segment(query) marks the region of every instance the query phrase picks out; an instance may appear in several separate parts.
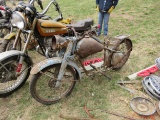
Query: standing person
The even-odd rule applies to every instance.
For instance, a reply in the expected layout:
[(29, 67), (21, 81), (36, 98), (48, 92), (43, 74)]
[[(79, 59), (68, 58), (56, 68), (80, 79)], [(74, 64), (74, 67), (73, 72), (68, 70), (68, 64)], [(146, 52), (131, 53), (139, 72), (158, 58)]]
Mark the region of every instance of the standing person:
[(96, 7), (99, 12), (98, 13), (98, 23), (100, 26), (100, 27), (97, 33), (99, 37), (99, 34), (100, 36), (102, 29), (102, 25), (104, 21), (104, 30), (103, 32), (104, 36), (107, 36), (108, 32), (108, 25), (110, 14), (118, 3), (118, 0), (96, 0)]

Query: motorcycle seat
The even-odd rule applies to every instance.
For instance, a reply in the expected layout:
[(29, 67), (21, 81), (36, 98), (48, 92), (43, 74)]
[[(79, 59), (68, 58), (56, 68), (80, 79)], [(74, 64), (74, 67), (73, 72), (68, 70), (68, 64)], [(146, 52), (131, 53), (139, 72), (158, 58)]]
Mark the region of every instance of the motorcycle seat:
[(94, 23), (93, 19), (89, 18), (86, 19), (77, 21), (76, 23), (70, 24), (66, 24), (67, 27), (73, 27), (74, 28), (76, 32), (83, 32), (91, 28), (91, 27)]

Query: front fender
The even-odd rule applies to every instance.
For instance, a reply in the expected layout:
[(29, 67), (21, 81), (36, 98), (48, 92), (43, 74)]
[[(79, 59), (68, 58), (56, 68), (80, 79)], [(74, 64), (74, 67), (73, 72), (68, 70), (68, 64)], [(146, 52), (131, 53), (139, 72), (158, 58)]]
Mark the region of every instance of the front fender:
[[(33, 75), (36, 74), (43, 69), (51, 65), (54, 65), (62, 63), (62, 58), (60, 57), (53, 57), (55, 58), (50, 58), (42, 61), (35, 65), (32, 69), (30, 73), (31, 74)], [(70, 61), (68, 61), (68, 65), (72, 67), (76, 70), (76, 74), (77, 74), (79, 79), (81, 79), (81, 72), (79, 68), (74, 62)]]
[(4, 38), (5, 40), (9, 40), (16, 37), (16, 34), (14, 33), (9, 33), (11, 34), (7, 34)]
[[(10, 57), (15, 56), (20, 56), (24, 53), (22, 51), (14, 50), (9, 50), (11, 51), (7, 51), (0, 53), (0, 62)], [(33, 65), (33, 62), (31, 58), (27, 55), (27, 57), (25, 54), (25, 58), (27, 58), (27, 63), (28, 61), (29, 65)]]

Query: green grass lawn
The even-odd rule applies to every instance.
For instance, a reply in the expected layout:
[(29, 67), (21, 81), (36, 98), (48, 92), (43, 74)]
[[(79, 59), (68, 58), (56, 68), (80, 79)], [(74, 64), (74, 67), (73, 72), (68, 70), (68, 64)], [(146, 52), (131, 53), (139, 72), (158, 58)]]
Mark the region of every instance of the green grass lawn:
[[(31, 96), (29, 92), (29, 87), (30, 77), (24, 86), (16, 92), (6, 98), (0, 98), (0, 114), (1, 112), (0, 120), (64, 120), (59, 117), (59, 114), (74, 116), (89, 117), (85, 112), (84, 105), (85, 105), (90, 109), (97, 109), (91, 112), (97, 119), (104, 120), (124, 120), (124, 118), (114, 116), (100, 111), (103, 110), (109, 110), (127, 116), (141, 118), (135, 114), (130, 107), (129, 103), (132, 98), (138, 96), (144, 96), (143, 93), (144, 93), (142, 89), (138, 90), (142, 93), (131, 94), (115, 85), (117, 80), (123, 80), (127, 76), (133, 73), (143, 69), (149, 66), (154, 64), (155, 59), (159, 57), (160, 45), (160, 6), (160, 1), (156, 0), (119, 0), (119, 3), (115, 9), (111, 14), (109, 25), (109, 36), (114, 36), (122, 34), (129, 34), (133, 44), (133, 49), (130, 58), (122, 69), (118, 71), (112, 71), (107, 73), (112, 76), (112, 80), (110, 81), (104, 77), (98, 76), (93, 80), (87, 77), (84, 77), (81, 82), (76, 84), (76, 86), (71, 95), (58, 103), (48, 106), (43, 105), (34, 100)], [(91, 18), (94, 20), (95, 26), (97, 23), (97, 16), (98, 14), (95, 7), (95, 1), (91, 0), (57, 0), (60, 6), (64, 18), (71, 18), (74, 22), (82, 19)], [(54, 8), (50, 8), (47, 14), (53, 17), (57, 17), (57, 14)], [(44, 8), (50, 0), (43, 0)], [(160, 117), (156, 116), (156, 120), (160, 119)], [(142, 80), (143, 78), (138, 79)]]

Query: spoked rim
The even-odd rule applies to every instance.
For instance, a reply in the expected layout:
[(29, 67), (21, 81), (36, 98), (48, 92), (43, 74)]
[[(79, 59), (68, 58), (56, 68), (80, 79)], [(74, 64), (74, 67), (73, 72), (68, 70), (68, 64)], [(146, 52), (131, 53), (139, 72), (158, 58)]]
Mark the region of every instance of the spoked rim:
[[(6, 49), (6, 51), (12, 50), (15, 39), (11, 39), (8, 43)], [(21, 40), (19, 40), (17, 46), (16, 45), (16, 50), (21, 50)]]
[[(27, 68), (27, 64), (24, 62), (22, 66), (21, 74), (17, 77), (14, 75), (17, 68), (17, 64), (16, 60), (11, 60), (9, 61), (4, 63), (2, 67), (0, 64), (0, 87), (1, 85), (0, 90), (0, 94), (4, 94), (12, 91), (21, 85), (28, 72), (29, 71), (25, 68)], [(5, 65), (5, 69), (4, 67)]]
[[(68, 68), (67, 66), (67, 68), (64, 75), (62, 80), (60, 82), (60, 86), (56, 87), (57, 79), (57, 78), (59, 71), (60, 66), (54, 66), (54, 70), (52, 65), (52, 69), (47, 69), (39, 73), (38, 77), (35, 78), (37, 79), (34, 79), (35, 84), (30, 86), (32, 86), (33, 87), (29, 90), (31, 91), (31, 95), (38, 101), (44, 104), (50, 104), (54, 103), (58, 101), (64, 97), (69, 95), (71, 92), (74, 86), (76, 81), (75, 80), (75, 75), (73, 70)], [(31, 83), (32, 84), (32, 80)]]
[[(115, 69), (119, 69), (120, 68), (125, 64), (129, 57), (132, 49), (132, 45), (130, 40), (126, 39), (124, 40), (118, 44), (116, 50), (118, 52), (114, 52), (111, 59), (112, 68)], [(115, 58), (116, 59), (115, 55), (116, 57), (116, 55), (119, 57), (116, 64), (114, 65), (113, 66), (113, 62), (114, 56)]]
[(1, 28), (0, 31), (0, 38), (6, 37), (4, 36), (8, 34), (9, 34), (10, 30), (11, 29), (5, 28)]

